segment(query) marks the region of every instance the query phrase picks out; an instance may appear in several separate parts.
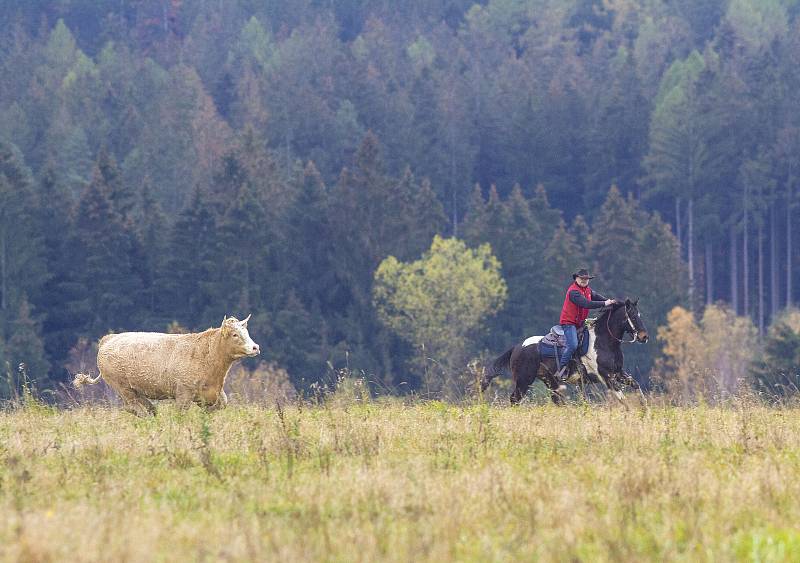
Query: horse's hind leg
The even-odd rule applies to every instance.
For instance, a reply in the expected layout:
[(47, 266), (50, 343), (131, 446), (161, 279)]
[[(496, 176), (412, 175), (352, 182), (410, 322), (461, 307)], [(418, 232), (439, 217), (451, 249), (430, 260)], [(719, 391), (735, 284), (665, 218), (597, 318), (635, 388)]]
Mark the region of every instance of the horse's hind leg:
[(516, 382), (515, 388), (510, 397), (510, 401), (512, 405), (516, 405), (520, 402), (527, 392), (529, 385), (520, 382)]
[(567, 387), (557, 379), (553, 371), (541, 378), (545, 385), (550, 390), (552, 402), (556, 405), (561, 406), (565, 405), (565, 397), (564, 393)]
[(515, 383), (515, 387), (510, 397), (510, 401), (512, 405), (518, 404), (526, 394), (530, 386), (535, 380), (539, 367), (539, 360), (534, 358), (529, 365), (519, 359), (511, 364), (512, 377)]

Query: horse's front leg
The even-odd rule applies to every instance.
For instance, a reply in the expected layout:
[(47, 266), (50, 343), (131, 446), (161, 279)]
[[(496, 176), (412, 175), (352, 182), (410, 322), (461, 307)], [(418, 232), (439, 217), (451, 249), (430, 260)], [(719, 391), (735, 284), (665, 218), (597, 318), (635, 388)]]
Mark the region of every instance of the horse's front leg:
[(616, 372), (612, 369), (607, 369), (601, 366), (598, 371), (600, 378), (614, 397), (616, 398), (618, 402), (627, 408), (630, 408), (626, 401), (624, 396), (615, 378)]
[(628, 372), (622, 369), (618, 375), (617, 381), (622, 385), (630, 387), (638, 392), (641, 398), (643, 406), (647, 406), (648, 404), (647, 399), (643, 392), (641, 387), (637, 380)]

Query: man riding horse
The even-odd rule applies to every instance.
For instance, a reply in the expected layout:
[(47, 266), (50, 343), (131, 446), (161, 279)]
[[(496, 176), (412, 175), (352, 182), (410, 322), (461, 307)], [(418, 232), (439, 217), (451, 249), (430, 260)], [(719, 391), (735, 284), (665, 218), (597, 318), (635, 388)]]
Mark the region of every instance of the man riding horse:
[(573, 281), (567, 288), (559, 322), (563, 329), (566, 342), (566, 346), (559, 360), (558, 366), (559, 370), (557, 376), (560, 381), (566, 381), (571, 373), (572, 358), (579, 345), (578, 337), (581, 333), (581, 356), (588, 352), (589, 340), (586, 334), (585, 321), (589, 314), (589, 310), (613, 305), (617, 302), (613, 299), (609, 299), (589, 288), (589, 280), (595, 278), (585, 269), (580, 269), (572, 275)]

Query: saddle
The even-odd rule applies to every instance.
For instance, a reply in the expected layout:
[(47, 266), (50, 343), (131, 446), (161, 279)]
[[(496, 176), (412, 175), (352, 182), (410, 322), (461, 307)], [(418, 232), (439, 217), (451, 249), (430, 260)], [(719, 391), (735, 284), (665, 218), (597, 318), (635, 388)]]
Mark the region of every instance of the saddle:
[[(549, 333), (542, 337), (539, 343), (539, 349), (540, 353), (543, 357), (560, 358), (562, 350), (566, 347), (566, 339), (562, 325), (555, 325), (550, 329)], [(578, 358), (581, 354), (583, 339), (589, 337), (585, 328), (578, 331), (578, 346), (575, 351), (574, 357)]]
[(566, 347), (566, 339), (562, 325), (556, 325), (550, 328), (549, 333), (542, 337), (540, 344), (544, 344), (548, 346), (562, 348)]

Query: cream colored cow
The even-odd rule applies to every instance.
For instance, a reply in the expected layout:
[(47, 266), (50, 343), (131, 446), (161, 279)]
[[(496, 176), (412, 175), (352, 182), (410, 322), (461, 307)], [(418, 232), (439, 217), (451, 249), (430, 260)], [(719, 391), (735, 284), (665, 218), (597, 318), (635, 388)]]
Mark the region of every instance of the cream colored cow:
[(150, 399), (175, 399), (179, 408), (186, 408), (193, 402), (212, 408), (222, 408), (228, 403), (223, 387), (230, 366), (240, 358), (257, 356), (260, 352), (259, 345), (252, 340), (247, 329), (248, 317), (242, 321), (226, 317), (219, 328), (211, 328), (201, 333), (177, 334), (134, 332), (106, 335), (99, 343), (97, 362), (100, 374), (94, 378), (82, 373), (76, 375), (72, 383), (77, 389), (86, 384), (96, 384), (102, 378), (117, 392), (123, 401), (125, 409), (140, 416), (155, 414), (155, 408)]

